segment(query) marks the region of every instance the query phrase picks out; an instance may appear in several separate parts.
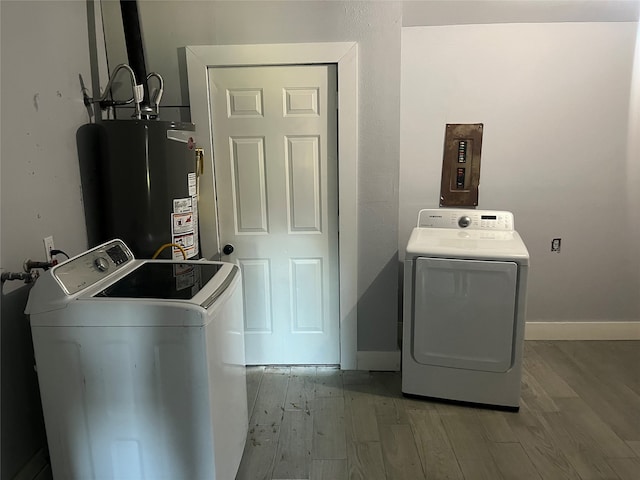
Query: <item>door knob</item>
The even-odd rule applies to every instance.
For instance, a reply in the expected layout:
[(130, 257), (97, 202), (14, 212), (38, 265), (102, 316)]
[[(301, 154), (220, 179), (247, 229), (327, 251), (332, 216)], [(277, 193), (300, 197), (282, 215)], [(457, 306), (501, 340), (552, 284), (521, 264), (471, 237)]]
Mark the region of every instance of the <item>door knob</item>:
[(229, 255), (233, 253), (234, 252), (234, 248), (233, 245), (229, 244), (227, 244), (223, 247), (222, 251), (224, 255)]

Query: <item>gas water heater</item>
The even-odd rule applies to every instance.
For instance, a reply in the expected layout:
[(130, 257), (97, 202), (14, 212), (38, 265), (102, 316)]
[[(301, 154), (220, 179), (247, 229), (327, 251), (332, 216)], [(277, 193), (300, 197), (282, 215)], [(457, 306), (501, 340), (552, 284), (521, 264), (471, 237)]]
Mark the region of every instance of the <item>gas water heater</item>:
[(175, 245), (162, 251), (161, 258), (199, 258), (197, 175), (198, 164), (194, 124), (188, 123), (140, 119), (127, 120), (107, 120), (81, 127), (78, 132), (78, 145), (89, 246), (93, 247), (114, 238), (123, 239), (137, 258), (151, 258), (158, 249), (167, 244)]

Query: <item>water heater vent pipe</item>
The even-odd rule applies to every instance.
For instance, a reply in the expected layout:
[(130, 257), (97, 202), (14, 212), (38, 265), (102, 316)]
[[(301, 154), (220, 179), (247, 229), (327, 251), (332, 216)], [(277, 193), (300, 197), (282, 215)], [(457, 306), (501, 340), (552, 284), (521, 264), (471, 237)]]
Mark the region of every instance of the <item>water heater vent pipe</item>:
[[(147, 77), (147, 72), (139, 16), (137, 0), (120, 0), (120, 4), (123, 24), (123, 28), (129, 64), (135, 73), (138, 79), (146, 83)], [(143, 90), (144, 95), (142, 101), (142, 109), (147, 110), (149, 106), (149, 100), (148, 87)]]

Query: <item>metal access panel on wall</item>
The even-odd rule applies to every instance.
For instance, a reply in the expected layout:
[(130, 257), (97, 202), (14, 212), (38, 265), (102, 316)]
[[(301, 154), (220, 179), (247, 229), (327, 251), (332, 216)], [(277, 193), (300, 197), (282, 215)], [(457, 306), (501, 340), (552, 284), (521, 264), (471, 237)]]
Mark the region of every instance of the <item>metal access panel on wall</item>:
[(480, 165), (483, 129), (483, 124), (446, 124), (441, 184), (440, 201), (440, 206), (457, 206), (474, 207), (478, 205), (478, 190), (480, 174)]

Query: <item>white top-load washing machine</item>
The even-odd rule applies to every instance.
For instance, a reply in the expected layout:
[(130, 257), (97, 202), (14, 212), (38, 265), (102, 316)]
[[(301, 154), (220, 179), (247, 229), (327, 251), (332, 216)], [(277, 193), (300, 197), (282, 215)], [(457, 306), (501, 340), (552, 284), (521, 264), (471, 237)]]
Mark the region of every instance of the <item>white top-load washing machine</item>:
[(228, 263), (202, 261), (136, 260), (127, 246), (120, 240), (113, 240), (58, 265), (39, 278), (32, 289), (26, 311), (30, 316), (35, 355), (53, 475), (57, 479), (79, 479), (227, 480), (235, 478), (245, 444), (248, 422), (244, 357), (243, 308), (240, 273), (237, 266)]
[(462, 209), (424, 209), (419, 212), (417, 225), (408, 242), (404, 266), (402, 390), (405, 394), (489, 405), (517, 410), (519, 406), (529, 258), (527, 248), (514, 228), (514, 218), (511, 212)]

